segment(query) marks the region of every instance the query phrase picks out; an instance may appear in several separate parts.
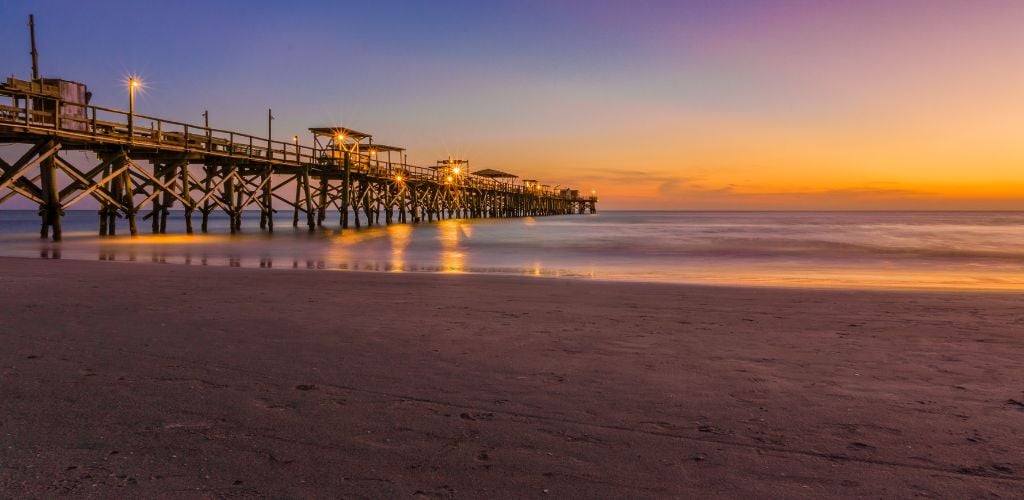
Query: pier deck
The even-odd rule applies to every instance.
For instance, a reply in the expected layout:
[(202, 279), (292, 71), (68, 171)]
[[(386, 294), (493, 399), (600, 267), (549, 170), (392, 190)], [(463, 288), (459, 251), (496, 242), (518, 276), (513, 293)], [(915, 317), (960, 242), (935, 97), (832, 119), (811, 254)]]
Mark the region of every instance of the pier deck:
[[(0, 84), (0, 144), (25, 144), (29, 150), (18, 159), (0, 158), (0, 204), (18, 195), (40, 205), (41, 236), (60, 240), (62, 211), (89, 197), (99, 202), (99, 235), (115, 235), (118, 218), (127, 218), (129, 233), (138, 234), (138, 219), (149, 220), (154, 233), (165, 233), (171, 208), (184, 208), (187, 233), (193, 233), (192, 217), (198, 210), (205, 233), (210, 213), (220, 209), (230, 216), (232, 233), (240, 229), (242, 211), (252, 208), (261, 211), (261, 228), (273, 232), (275, 202), (292, 212), (295, 227), (303, 217), (310, 230), (326, 225), (329, 212), (337, 211), (340, 227), (380, 224), (381, 214), (385, 224), (427, 221), (450, 218), (517, 217), (596, 212), (597, 196), (581, 196), (576, 189), (551, 189), (534, 181), (516, 182), (516, 176), (492, 170), (471, 174), (466, 161), (447, 159), (430, 168), (407, 165), (403, 148), (374, 144), (372, 135), (341, 127), (311, 127), (314, 145), (299, 145), (297, 135), (289, 142), (255, 135), (153, 117), (64, 99), (67, 81), (44, 79), (23, 81), (12, 78)], [(76, 166), (60, 152), (83, 151), (94, 153), (100, 163), (85, 167)]]

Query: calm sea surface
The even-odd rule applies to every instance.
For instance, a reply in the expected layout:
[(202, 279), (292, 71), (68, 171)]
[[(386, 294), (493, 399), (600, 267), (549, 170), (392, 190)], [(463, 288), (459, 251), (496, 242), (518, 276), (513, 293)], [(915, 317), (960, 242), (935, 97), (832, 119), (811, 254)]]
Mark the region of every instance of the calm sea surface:
[[(0, 256), (123, 261), (294, 269), (453, 273), (491, 273), (588, 279), (756, 285), (875, 288), (955, 288), (1024, 290), (1024, 212), (605, 212), (600, 214), (496, 220), (457, 220), (344, 231), (328, 229), (312, 233), (291, 227), (290, 217), (281, 217), (272, 236), (258, 230), (258, 214), (245, 214), (242, 235), (228, 235), (226, 217), (212, 217), (210, 235), (185, 236), (181, 213), (172, 213), (168, 236), (149, 235), (150, 221), (140, 221), (141, 237), (126, 237), (126, 221), (119, 221), (120, 236), (97, 238), (97, 217), (94, 211), (70, 212), (64, 218), (65, 242), (53, 243), (38, 238), (38, 217), (34, 211), (0, 211)], [(337, 213), (328, 222), (337, 225)]]

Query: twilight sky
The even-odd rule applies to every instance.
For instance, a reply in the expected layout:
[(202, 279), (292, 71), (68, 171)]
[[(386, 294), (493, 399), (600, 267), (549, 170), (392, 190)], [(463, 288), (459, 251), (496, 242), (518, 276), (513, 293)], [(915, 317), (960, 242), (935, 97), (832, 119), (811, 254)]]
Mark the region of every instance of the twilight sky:
[(376, 142), (408, 147), (410, 162), (424, 165), (449, 155), (470, 159), (473, 169), (488, 167), (599, 192), (605, 209), (1024, 209), (1024, 1), (863, 0), (837, 1), (567, 1), (248, 2), (76, 2), (0, 0), (0, 73), (29, 77), (27, 14), (35, 13), (42, 74), (87, 83), (97, 104), (127, 109), (126, 74), (139, 73), (148, 87), (137, 103), (137, 112), (200, 124), (206, 108), (215, 127), (265, 134), (267, 108), (275, 109), (274, 138), (286, 139), (297, 133), (308, 144), (307, 127), (340, 124), (374, 134)]

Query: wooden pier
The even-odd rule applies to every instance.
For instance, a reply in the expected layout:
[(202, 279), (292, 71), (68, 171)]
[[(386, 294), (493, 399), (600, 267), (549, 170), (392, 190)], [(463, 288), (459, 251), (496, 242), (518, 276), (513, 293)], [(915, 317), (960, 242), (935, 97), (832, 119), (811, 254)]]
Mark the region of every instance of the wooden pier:
[[(291, 211), (293, 227), (303, 222), (312, 230), (327, 224), (333, 212), (341, 229), (381, 224), (414, 223), (451, 218), (490, 218), (595, 213), (597, 198), (574, 189), (552, 189), (535, 181), (520, 181), (515, 175), (488, 169), (472, 173), (466, 160), (446, 159), (429, 168), (407, 165), (403, 148), (374, 143), (372, 135), (340, 126), (311, 128), (313, 146), (300, 145), (297, 136), (285, 142), (264, 137), (136, 114), (134, 108), (135, 79), (128, 82), (132, 102), (128, 111), (89, 105), (85, 85), (64, 80), (37, 78), (28, 81), (12, 78), (0, 83), (0, 144), (24, 144), (29, 150), (16, 159), (0, 158), (0, 203), (19, 195), (39, 205), (42, 236), (60, 240), (62, 212), (89, 197), (100, 204), (98, 226), (100, 235), (115, 235), (118, 219), (127, 219), (129, 234), (137, 235), (139, 221), (148, 222), (154, 233), (165, 233), (171, 208), (184, 209), (187, 233), (192, 234), (195, 212), (201, 216), (200, 230), (206, 233), (210, 214), (221, 210), (229, 216), (232, 233), (241, 229), (241, 214), (249, 208), (261, 211), (261, 229), (273, 232), (274, 214), (281, 209)], [(93, 165), (74, 165), (62, 152), (90, 151), (99, 161)]]

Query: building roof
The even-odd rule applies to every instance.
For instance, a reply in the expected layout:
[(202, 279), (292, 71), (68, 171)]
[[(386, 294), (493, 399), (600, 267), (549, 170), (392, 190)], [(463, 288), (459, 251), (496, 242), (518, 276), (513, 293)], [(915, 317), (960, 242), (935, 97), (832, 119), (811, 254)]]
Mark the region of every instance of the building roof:
[(469, 161), (460, 159), (449, 159), (445, 160), (438, 160), (434, 166), (427, 167), (436, 171), (440, 170), (459, 169), (465, 169), (466, 173), (468, 173), (468, 167)]
[(372, 143), (374, 144), (365, 145), (362, 149), (366, 151), (381, 152), (400, 152), (405, 151), (405, 148), (380, 144)]
[(311, 132), (317, 135), (328, 136), (333, 138), (339, 134), (343, 135), (347, 138), (351, 138), (359, 140), (371, 137), (373, 135), (353, 130), (345, 127), (335, 126), (337, 127), (318, 127), (309, 129)]
[(518, 176), (510, 173), (505, 172), (492, 169), (484, 169), (473, 173), (473, 175), (490, 178), (518, 178)]

